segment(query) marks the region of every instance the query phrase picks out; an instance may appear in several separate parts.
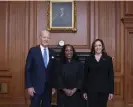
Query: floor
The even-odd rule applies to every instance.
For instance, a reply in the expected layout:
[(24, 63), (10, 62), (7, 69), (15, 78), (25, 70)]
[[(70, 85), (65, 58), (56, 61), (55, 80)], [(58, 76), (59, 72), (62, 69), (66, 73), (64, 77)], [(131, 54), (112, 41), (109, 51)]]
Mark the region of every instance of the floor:
[[(109, 102), (107, 107), (133, 107), (133, 105), (124, 106), (126, 105), (123, 103), (123, 101), (116, 100), (114, 101)], [(28, 105), (26, 104), (11, 104), (13, 105), (7, 104), (0, 104), (0, 107), (29, 107), (29, 103)], [(58, 107), (56, 105), (52, 105), (52, 107)], [(84, 105), (82, 105), (82, 107), (87, 107)]]

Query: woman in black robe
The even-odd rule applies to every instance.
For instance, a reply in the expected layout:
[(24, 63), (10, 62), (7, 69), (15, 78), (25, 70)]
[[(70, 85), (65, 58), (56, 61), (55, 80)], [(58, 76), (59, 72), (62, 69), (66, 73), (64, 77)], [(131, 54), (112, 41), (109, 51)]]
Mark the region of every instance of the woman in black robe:
[(58, 71), (58, 83), (57, 87), (58, 85), (57, 106), (60, 107), (80, 107), (81, 105), (81, 91), (80, 89), (82, 88), (83, 72), (83, 67), (82, 63), (79, 62), (76, 54), (75, 51), (74, 47), (71, 45), (67, 44), (66, 46), (65, 44), (61, 51), (60, 58), (60, 63), (59, 63), (57, 71)]

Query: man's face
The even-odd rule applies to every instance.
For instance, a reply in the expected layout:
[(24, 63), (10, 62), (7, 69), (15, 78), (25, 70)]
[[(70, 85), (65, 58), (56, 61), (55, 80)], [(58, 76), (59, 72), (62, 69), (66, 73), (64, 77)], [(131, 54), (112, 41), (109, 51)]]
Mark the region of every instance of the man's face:
[(47, 47), (49, 43), (50, 37), (50, 36), (49, 32), (45, 31), (42, 31), (40, 36), (41, 44), (45, 47)]

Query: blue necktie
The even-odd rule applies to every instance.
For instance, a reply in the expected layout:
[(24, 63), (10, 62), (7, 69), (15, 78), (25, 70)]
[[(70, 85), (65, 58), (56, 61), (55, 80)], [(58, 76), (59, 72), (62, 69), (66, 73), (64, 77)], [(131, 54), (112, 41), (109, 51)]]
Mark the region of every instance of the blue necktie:
[(46, 68), (47, 66), (47, 51), (45, 47), (44, 49), (44, 54), (43, 58), (45, 66)]

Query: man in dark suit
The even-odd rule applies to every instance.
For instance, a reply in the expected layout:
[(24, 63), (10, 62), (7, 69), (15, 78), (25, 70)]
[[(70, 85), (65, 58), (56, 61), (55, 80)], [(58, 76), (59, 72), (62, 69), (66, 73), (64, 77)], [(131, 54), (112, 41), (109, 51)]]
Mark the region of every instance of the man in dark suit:
[(55, 79), (54, 81), (55, 76), (54, 71), (56, 59), (55, 61), (55, 52), (49, 48), (48, 49), (48, 45), (50, 38), (50, 33), (46, 30), (41, 32), (40, 37), (41, 44), (35, 47), (30, 48), (27, 58), (25, 68), (25, 79), (26, 87), (31, 98), (31, 103), (30, 107), (40, 107), (40, 103), (41, 105), (41, 107), (50, 107), (51, 105), (51, 95), (55, 93), (54, 83)]

